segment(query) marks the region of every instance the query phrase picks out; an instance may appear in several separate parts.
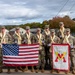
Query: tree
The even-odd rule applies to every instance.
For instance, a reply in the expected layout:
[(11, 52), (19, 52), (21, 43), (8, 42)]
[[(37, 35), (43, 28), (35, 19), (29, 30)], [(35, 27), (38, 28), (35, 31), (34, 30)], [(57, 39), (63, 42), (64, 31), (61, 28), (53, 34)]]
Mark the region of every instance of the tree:
[[(42, 23), (38, 22), (27, 23), (25, 24), (17, 25), (20, 27), (25, 28), (26, 26), (30, 26), (30, 28), (39, 28), (37, 27), (43, 28), (46, 26), (44, 25), (49, 25), (50, 27), (50, 28), (54, 29), (52, 28), (56, 29), (54, 28), (59, 28), (59, 22), (64, 22), (65, 27), (67, 28), (67, 27), (71, 29), (72, 33), (73, 32), (75, 31), (75, 18), (71, 19), (70, 17), (66, 15), (67, 16), (61, 17), (57, 16), (59, 17), (53, 17), (53, 19), (48, 20), (44, 20)], [(17, 26), (15, 25), (8, 25), (5, 27), (9, 30)]]

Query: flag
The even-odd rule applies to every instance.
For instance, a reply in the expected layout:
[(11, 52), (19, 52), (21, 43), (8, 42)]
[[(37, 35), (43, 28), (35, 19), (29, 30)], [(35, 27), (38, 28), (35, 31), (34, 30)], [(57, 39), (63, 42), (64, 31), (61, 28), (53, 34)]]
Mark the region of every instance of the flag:
[(2, 45), (3, 59), (3, 64), (7, 66), (33, 66), (38, 65), (38, 60), (39, 58), (38, 59), (39, 53), (39, 45), (37, 44), (31, 44), (27, 45), (27, 44), (22, 45), (12, 44), (4, 44)]
[(53, 69), (58, 70), (66, 70), (66, 71), (70, 69), (70, 63), (69, 54), (70, 46), (67, 44), (53, 44), (52, 46), (52, 50), (53, 64)]

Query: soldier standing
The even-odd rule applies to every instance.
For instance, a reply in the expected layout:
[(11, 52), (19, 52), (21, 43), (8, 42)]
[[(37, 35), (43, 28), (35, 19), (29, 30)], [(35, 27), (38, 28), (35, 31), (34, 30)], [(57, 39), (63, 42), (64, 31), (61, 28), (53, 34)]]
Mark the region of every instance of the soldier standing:
[[(45, 46), (45, 58), (46, 64), (47, 66), (50, 62), (49, 55), (50, 57), (49, 52), (49, 48), (51, 48), (47, 45), (48, 43), (47, 39), (49, 38), (50, 34), (49, 25), (45, 25), (45, 28), (42, 34), (44, 35), (45, 43), (44, 48)], [(48, 63), (48, 61), (49, 61), (49, 62)]]
[[(22, 43), (25, 44), (33, 44), (34, 42), (34, 36), (30, 31), (30, 27), (28, 26), (26, 26), (26, 32), (23, 36), (22, 39)], [(28, 70), (28, 66), (26, 66), (26, 67), (23, 71), (23, 72)], [(34, 66), (32, 66), (32, 70), (30, 71), (34, 72)]]
[(43, 43), (44, 45), (44, 38), (42, 34), (41, 33), (41, 29), (39, 28), (37, 28), (37, 33), (35, 35), (35, 43), (38, 43), (40, 46), (39, 50), (40, 48), (39, 53), (39, 62), (37, 67), (35, 68), (37, 68), (36, 72), (37, 74), (41, 65), (42, 70), (40, 71), (43, 72), (44, 72), (45, 62), (45, 53)]
[[(56, 44), (60, 43), (60, 38), (55, 35), (55, 30), (53, 29), (51, 29), (51, 34), (49, 38), (48, 39), (48, 44), (50, 47), (50, 51), (49, 49), (50, 53), (50, 64), (52, 68), (52, 51), (51, 46), (52, 44)], [(53, 71), (54, 70), (50, 71), (53, 72)]]
[(65, 31), (66, 29), (64, 27), (64, 23), (63, 22), (59, 22), (60, 29), (59, 30), (58, 29), (57, 36), (60, 38), (61, 44), (65, 35)]
[[(66, 30), (66, 34), (63, 40), (63, 43), (66, 43), (70, 45), (70, 55), (71, 63), (72, 73), (75, 74), (75, 52), (74, 48), (75, 44), (75, 39), (70, 33), (70, 29), (68, 27)], [(68, 73), (68, 72), (67, 71), (67, 73)]]
[[(3, 67), (2, 58), (2, 44), (10, 44), (11, 42), (11, 37), (7, 32), (6, 34), (6, 30), (4, 26), (1, 27), (0, 38), (0, 74), (2, 71), (2, 65)], [(8, 68), (8, 73), (10, 73), (9, 66)]]
[(17, 44), (22, 44), (22, 35), (20, 33), (20, 28), (18, 27), (16, 27), (16, 30), (13, 36), (13, 42)]
[[(22, 35), (20, 33), (20, 28), (18, 27), (16, 27), (16, 30), (14, 34), (13, 35), (13, 43), (15, 43), (19, 45), (20, 44), (22, 44)], [(16, 66), (15, 71), (16, 72), (18, 72), (18, 68)], [(20, 68), (21, 70), (21, 67)]]

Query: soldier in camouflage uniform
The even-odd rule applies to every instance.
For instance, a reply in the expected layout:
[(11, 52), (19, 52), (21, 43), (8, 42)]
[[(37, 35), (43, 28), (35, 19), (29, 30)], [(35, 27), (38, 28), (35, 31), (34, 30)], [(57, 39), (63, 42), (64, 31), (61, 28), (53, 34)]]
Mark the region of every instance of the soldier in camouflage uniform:
[[(30, 31), (30, 27), (28, 26), (26, 26), (26, 32), (22, 37), (22, 43), (25, 44), (33, 44), (34, 42), (34, 36)], [(28, 66), (26, 66), (26, 68), (22, 71), (27, 71), (28, 70)], [(32, 66), (32, 68), (31, 72), (34, 72), (34, 66)]]
[(64, 23), (63, 22), (59, 22), (60, 29), (57, 31), (57, 35), (60, 39), (60, 42), (61, 44), (65, 35), (65, 31), (66, 29), (64, 27)]
[[(0, 38), (0, 74), (2, 71), (2, 64), (3, 66), (2, 61), (2, 44), (10, 44), (11, 42), (11, 37), (7, 32), (6, 34), (5, 27), (3, 26), (1, 27)], [(8, 69), (9, 69), (9, 68), (8, 67)], [(8, 71), (9, 73), (9, 70)]]
[(13, 35), (13, 43), (20, 44), (22, 44), (22, 35), (20, 33), (20, 28), (18, 27), (16, 27), (16, 30), (14, 34)]
[[(22, 35), (20, 33), (20, 28), (18, 27), (16, 27), (15, 34), (14, 32), (12, 39), (13, 37), (13, 43), (18, 44), (22, 44)], [(16, 66), (15, 71), (16, 72), (18, 72), (18, 68)], [(21, 67), (20, 68), (21, 70)]]
[[(49, 38), (46, 40), (48, 40), (48, 44), (50, 47), (50, 51), (49, 49), (50, 53), (50, 65), (52, 68), (52, 51), (51, 44), (56, 44), (60, 43), (60, 38), (55, 35), (55, 30), (53, 29), (51, 29), (51, 34)], [(51, 73), (53, 71), (52, 69)]]
[[(46, 64), (47, 66), (50, 62), (49, 55), (50, 57), (49, 52), (49, 48), (51, 48), (47, 45), (48, 43), (47, 39), (49, 38), (50, 34), (49, 25), (45, 25), (45, 29), (44, 29), (43, 33), (42, 33), (45, 39), (45, 46), (44, 44), (45, 50), (45, 58)], [(48, 63), (48, 61), (49, 61), (49, 62)]]
[[(71, 63), (72, 73), (75, 74), (75, 52), (74, 48), (75, 44), (75, 39), (70, 33), (70, 29), (68, 28), (66, 28), (66, 34), (63, 40), (63, 43), (66, 43), (70, 45), (70, 55)], [(67, 73), (68, 73), (68, 72), (67, 71)]]
[(45, 60), (45, 53), (43, 43), (44, 45), (44, 38), (42, 34), (41, 33), (41, 29), (39, 28), (37, 28), (37, 33), (35, 35), (35, 43), (39, 43), (40, 46), (39, 50), (40, 48), (39, 53), (39, 63), (37, 67), (35, 68), (37, 68), (36, 73), (39, 71), (40, 65), (42, 69), (41, 72), (44, 72)]

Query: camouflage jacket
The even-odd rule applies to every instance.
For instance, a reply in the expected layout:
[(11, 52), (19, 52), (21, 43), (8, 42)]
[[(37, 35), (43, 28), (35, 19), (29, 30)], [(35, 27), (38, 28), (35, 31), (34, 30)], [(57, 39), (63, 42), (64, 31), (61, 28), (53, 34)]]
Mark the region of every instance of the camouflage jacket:
[[(26, 33), (22, 35), (22, 43), (24, 44), (28, 44), (28, 38), (26, 34)], [(30, 33), (30, 39), (29, 39), (32, 45), (34, 42), (34, 34)]]
[[(55, 41), (53, 42), (57, 44), (60, 43), (60, 38), (59, 37), (55, 35), (55, 37), (53, 41)], [(51, 38), (50, 36), (47, 40), (49, 45), (50, 43), (51, 45), (52, 40), (51, 42)]]
[[(44, 37), (41, 33), (40, 36), (41, 34), (41, 38), (38, 37), (36, 33), (34, 37), (34, 42), (37, 43), (39, 43), (40, 45), (44, 45), (45, 41)], [(40, 43), (39, 42), (40, 39)]]
[[(13, 43), (20, 44), (22, 43), (22, 35), (20, 33), (21, 40), (18, 40), (19, 37), (14, 33), (14, 35), (12, 37), (13, 40), (12, 41)], [(21, 43), (18, 43), (19, 42)]]
[[(62, 35), (61, 34), (60, 30), (59, 29), (56, 33), (57, 36), (61, 39), (63, 39)], [(64, 29), (64, 33), (63, 33), (65, 36), (66, 29)]]
[(6, 33), (4, 37), (1, 36), (2, 34), (1, 32), (0, 35), (0, 42), (2, 45), (3, 42), (2, 41), (3, 37), (5, 41), (5, 43), (9, 44), (12, 43), (12, 38), (9, 33)]
[(42, 34), (44, 38), (44, 45), (47, 45), (48, 44), (48, 40), (47, 40), (50, 36), (50, 34), (46, 35), (45, 31), (44, 30)]

